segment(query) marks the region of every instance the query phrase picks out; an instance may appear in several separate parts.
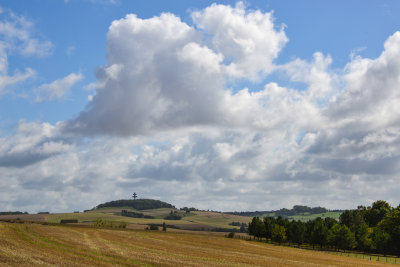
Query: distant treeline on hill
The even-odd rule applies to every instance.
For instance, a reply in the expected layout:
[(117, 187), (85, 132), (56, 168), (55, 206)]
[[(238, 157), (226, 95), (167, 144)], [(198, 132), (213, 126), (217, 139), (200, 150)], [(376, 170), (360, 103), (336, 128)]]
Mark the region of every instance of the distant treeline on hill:
[(160, 208), (175, 208), (174, 206), (168, 203), (159, 200), (147, 199), (128, 200), (130, 199), (126, 200), (120, 200), (112, 201), (101, 204), (100, 204), (96, 207), (97, 209), (101, 208), (124, 207), (130, 207), (137, 210), (157, 209)]
[[(292, 209), (289, 209), (283, 208), (279, 210), (273, 211), (269, 211), (239, 212), (226, 212), (229, 214), (252, 217), (255, 216), (264, 216), (268, 214), (273, 214), (275, 218), (276, 217), (281, 216), (281, 217), (285, 217), (299, 215), (303, 215), (307, 214), (309, 215), (314, 214), (318, 214), (328, 212), (329, 210), (323, 207), (313, 207), (313, 208), (306, 206), (299, 205), (295, 205)], [(339, 210), (334, 210), (337, 211), (341, 211)]]
[(9, 211), (5, 212), (0, 212), (0, 215), (17, 215), (24, 214), (28, 214), (28, 212), (12, 211)]

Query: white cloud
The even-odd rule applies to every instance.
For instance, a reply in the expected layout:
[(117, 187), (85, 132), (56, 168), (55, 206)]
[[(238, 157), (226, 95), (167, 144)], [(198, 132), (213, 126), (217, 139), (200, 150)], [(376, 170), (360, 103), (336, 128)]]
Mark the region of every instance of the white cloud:
[(192, 17), (196, 26), (207, 34), (211, 34), (211, 47), (218, 53), (222, 54), (224, 57), (228, 74), (236, 78), (244, 78), (253, 80), (257, 80), (264, 75), (273, 71), (275, 67), (273, 61), (278, 55), (281, 50), (288, 40), (285, 34), (283, 25), (278, 31), (274, 23), (272, 13), (264, 13), (258, 10), (252, 11), (247, 11), (243, 3), (239, 1), (235, 7), (213, 4), (201, 11), (192, 13)]
[(28, 123), (21, 120), (18, 125), (17, 133), (13, 136), (0, 138), (0, 167), (24, 167), (41, 161), (54, 155), (68, 151), (73, 146), (57, 139), (57, 127), (51, 125), (47, 123)]
[(8, 63), (8, 57), (12, 54), (19, 54), (25, 56), (37, 56), (41, 57), (51, 54), (54, 46), (50, 41), (41, 40), (31, 35), (34, 30), (33, 23), (24, 17), (15, 14), (11, 11), (7, 9), (3, 9), (0, 13), (0, 82), (0, 95), (8, 92), (7, 88), (11, 86), (22, 82), (35, 75), (35, 71), (30, 68), (26, 68), (23, 72), (15, 69), (14, 74), (9, 74)]
[(3, 39), (3, 46), (8, 50), (12, 52), (16, 51), (24, 55), (46, 56), (51, 53), (54, 46), (50, 41), (41, 40), (31, 35), (34, 31), (34, 27), (33, 23), (24, 17), (18, 15), (7, 9), (6, 8), (2, 14), (1, 12), (0, 23), (0, 35)]
[(36, 97), (36, 101), (40, 102), (45, 101), (50, 101), (56, 99), (62, 99), (67, 94), (71, 87), (73, 87), (77, 82), (81, 81), (84, 77), (82, 74), (78, 73), (72, 73), (61, 79), (58, 79), (49, 84), (44, 84), (35, 89)]
[[(242, 127), (250, 121), (257, 127), (266, 123), (262, 118), (253, 119), (251, 113), (263, 105), (257, 102), (263, 93), (251, 94), (243, 92), (236, 95), (225, 87), (226, 81), (236, 78), (256, 79), (272, 71), (274, 67), (272, 62), (287, 40), (282, 28), (280, 31), (275, 30), (271, 13), (264, 13), (257, 11), (247, 11), (241, 3), (234, 7), (218, 5), (213, 5), (203, 10), (192, 14), (196, 28), (183, 22), (173, 14), (165, 13), (149, 19), (141, 19), (132, 14), (113, 22), (107, 35), (108, 65), (97, 70), (98, 83), (87, 85), (88, 89), (98, 88), (88, 108), (66, 125), (66, 130), (93, 135), (100, 134), (125, 136), (149, 133), (161, 129), (166, 130), (178, 127), (190, 127), (196, 125), (225, 125), (231, 127)], [(237, 108), (236, 101), (249, 101), (256, 106)], [(211, 35), (213, 39), (210, 44), (205, 35)], [(231, 43), (232, 50), (224, 49)], [(227, 32), (231, 32), (229, 36), (222, 35)]]
[(279, 67), (279, 69), (286, 72), (291, 80), (297, 82), (302, 82), (308, 85), (307, 92), (310, 99), (315, 101), (328, 100), (332, 96), (338, 92), (337, 76), (334, 72), (329, 70), (329, 68), (332, 62), (332, 58), (329, 56), (324, 56), (321, 52), (316, 52), (313, 56), (313, 62), (307, 62), (301, 59), (297, 59)]
[[(11, 181), (8, 185), (0, 179), (1, 187), (9, 200), (0, 195), (11, 209), (45, 209), (66, 210), (89, 208), (101, 202), (130, 196), (134, 190), (142, 197), (159, 198), (179, 206), (195, 206), (199, 208), (229, 210), (257, 210), (289, 207), (295, 204), (318, 205), (330, 208), (350, 208), (360, 204), (369, 205), (374, 199), (385, 199), (397, 206), (400, 187), (397, 176), (400, 164), (400, 125), (398, 104), (400, 100), (400, 33), (396, 32), (386, 40), (382, 54), (376, 60), (354, 56), (343, 70), (331, 70), (332, 57), (316, 52), (311, 60), (297, 59), (277, 67), (273, 62), (286, 40), (282, 30), (276, 30), (270, 13), (248, 11), (240, 4), (235, 7), (216, 5), (194, 13), (194, 26), (188, 25), (171, 13), (143, 20), (132, 14), (112, 23), (107, 36), (107, 65), (99, 68), (96, 74), (99, 81), (88, 86), (93, 92), (92, 100), (81, 114), (73, 120), (55, 125), (22, 122), (15, 137), (5, 137), (0, 144), (0, 160), (2, 176)], [(270, 81), (259, 91), (245, 88), (234, 92), (225, 85), (234, 78), (253, 80), (273, 70), (280, 71), (293, 81), (305, 83), (305, 89), (289, 88)], [(36, 199), (35, 205), (26, 200), (26, 193)], [(248, 39), (254, 42), (254, 54), (245, 52), (252, 47)], [(245, 24), (250, 28), (249, 33), (241, 31)], [(254, 60), (256, 55), (264, 59), (262, 63)], [(272, 43), (264, 43), (268, 35)], [(6, 192), (22, 192), (16, 196)], [(250, 70), (244, 67), (254, 62)], [(86, 137), (79, 140), (76, 133)]]

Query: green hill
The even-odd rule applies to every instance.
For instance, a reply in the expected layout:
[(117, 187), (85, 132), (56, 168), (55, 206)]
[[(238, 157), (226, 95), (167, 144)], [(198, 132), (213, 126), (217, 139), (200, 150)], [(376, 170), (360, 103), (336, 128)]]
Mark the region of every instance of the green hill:
[(136, 200), (126, 199), (124, 200), (117, 200), (104, 203), (98, 205), (95, 209), (107, 208), (120, 207), (130, 207), (136, 210), (147, 210), (151, 209), (168, 208), (175, 208), (174, 206), (168, 203), (159, 200), (147, 199), (138, 199)]

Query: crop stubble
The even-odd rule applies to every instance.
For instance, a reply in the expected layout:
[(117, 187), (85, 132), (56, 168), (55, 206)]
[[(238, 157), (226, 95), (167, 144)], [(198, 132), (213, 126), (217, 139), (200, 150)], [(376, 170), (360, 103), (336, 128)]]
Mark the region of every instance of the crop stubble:
[(61, 266), (109, 266), (113, 265), (128, 266), (250, 266), (258, 265), (263, 266), (381, 266), (383, 263), (371, 262), (365, 260), (343, 257), (322, 253), (241, 240), (229, 239), (220, 236), (188, 233), (177, 233), (156, 231), (100, 229), (84, 227), (56, 226), (33, 224), (20, 224), (0, 223), (0, 264), (10, 266), (30, 266), (35, 265), (50, 266), (54, 265)]

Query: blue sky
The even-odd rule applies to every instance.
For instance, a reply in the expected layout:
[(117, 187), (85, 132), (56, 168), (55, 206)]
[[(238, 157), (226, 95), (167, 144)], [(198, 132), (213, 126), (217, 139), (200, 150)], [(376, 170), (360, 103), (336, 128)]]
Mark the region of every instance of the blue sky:
[[(400, 28), (400, 3), (396, 1), (129, 1), (118, 0), (20, 1), (3, 0), (0, 5), (0, 57), (6, 64), (0, 66), (0, 154), (1, 192), (15, 192), (11, 198), (6, 193), (0, 201), (0, 209), (16, 209), (33, 211), (50, 208), (46, 202), (57, 199), (55, 207), (61, 210), (85, 209), (111, 199), (129, 197), (132, 190), (141, 192), (143, 197), (160, 198), (177, 205), (226, 210), (238, 208), (244, 210), (282, 208), (297, 204), (322, 205), (332, 208), (345, 208), (360, 204), (367, 204), (379, 197), (398, 204), (399, 200), (392, 188), (369, 190), (368, 181), (379, 180), (383, 184), (396, 184), (398, 154), (395, 150), (398, 135), (396, 102), (398, 85), (397, 32)], [(34, 195), (33, 200), (24, 200), (26, 193)], [(68, 200), (74, 197), (86, 199), (82, 202)], [(319, 192), (332, 191), (323, 198)], [(141, 54), (154, 57), (151, 62)], [(208, 197), (199, 200), (200, 194)]]
[[(76, 85), (67, 99), (53, 103), (35, 103), (28, 99), (23, 99), (10, 95), (1, 99), (1, 114), (7, 114), (2, 123), (8, 128), (21, 119), (47, 121), (53, 123), (70, 118), (80, 112), (87, 102), (87, 92), (80, 90), (84, 85), (95, 81), (94, 70), (99, 66), (106, 64), (106, 55), (105, 44), (108, 28), (113, 20), (123, 18), (126, 14), (133, 13), (144, 19), (159, 15), (164, 12), (170, 12), (177, 15), (184, 21), (191, 25), (190, 11), (205, 8), (216, 1), (194, 1), (190, 4), (185, 1), (75, 1), (10, 1), (5, 0), (1, 6), (33, 22), (35, 35), (42, 39), (51, 41), (54, 45), (51, 55), (43, 57), (11, 55), (9, 62), (11, 71), (28, 67), (34, 68), (37, 72), (37, 77), (18, 89), (28, 91), (41, 84), (51, 82), (72, 72), (81, 72), (86, 78)], [(396, 15), (400, 9), (400, 4), (396, 1), (266, 1), (249, 1), (245, 3), (249, 9), (259, 9), (267, 12), (274, 11), (276, 25), (286, 25), (285, 32), (290, 40), (276, 60), (277, 63), (286, 63), (295, 58), (310, 59), (316, 50), (332, 56), (333, 60), (332, 67), (342, 68), (348, 61), (351, 53), (357, 53), (367, 57), (376, 57), (382, 52), (382, 45), (386, 38), (400, 27), (400, 21)], [(236, 1), (221, 1), (217, 3), (234, 5)], [(279, 74), (274, 77), (266, 77), (271, 81), (280, 79)], [(282, 79), (282, 83), (289, 82)], [(24, 109), (19, 108), (23, 105)]]

